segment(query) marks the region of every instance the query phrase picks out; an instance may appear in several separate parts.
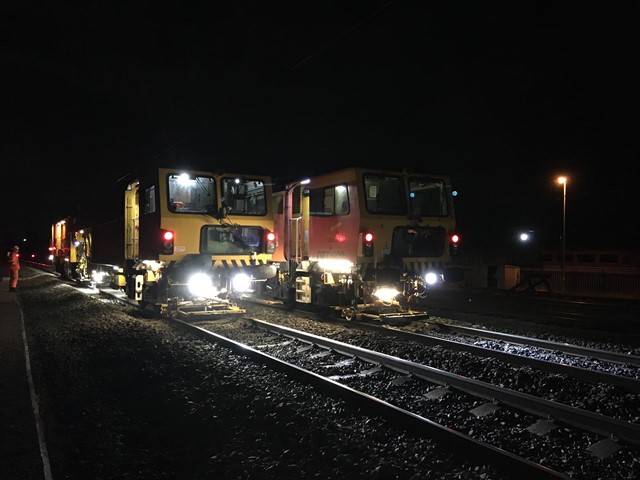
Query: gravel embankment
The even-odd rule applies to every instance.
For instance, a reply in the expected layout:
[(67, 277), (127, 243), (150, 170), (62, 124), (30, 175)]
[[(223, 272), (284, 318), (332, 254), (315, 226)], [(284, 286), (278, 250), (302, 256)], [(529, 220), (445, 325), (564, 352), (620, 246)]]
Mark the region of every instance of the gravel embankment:
[[(324, 362), (298, 354), (296, 345), (274, 341), (271, 334), (262, 339), (259, 330), (237, 321), (202, 323), (203, 327), (245, 343), (262, 345), (260, 349), (279, 358), (285, 358), (323, 375), (342, 376), (341, 382), (453, 429), (581, 480), (603, 479), (612, 480), (636, 479), (640, 474), (640, 454), (636, 447), (622, 443), (623, 448), (613, 455), (602, 458), (590, 453), (590, 447), (605, 438), (597, 434), (587, 434), (563, 424), (546, 435), (539, 436), (527, 430), (541, 418), (517, 410), (502, 408), (490, 415), (477, 417), (470, 412), (485, 403), (482, 399), (453, 392), (436, 401), (424, 399), (424, 394), (429, 390), (429, 386), (416, 381), (403, 382), (397, 385), (381, 373), (370, 379), (348, 376), (367, 367), (337, 366), (335, 358)], [(564, 374), (550, 374), (525, 365), (512, 365), (493, 358), (488, 358), (436, 346), (432, 348), (406, 339), (393, 339), (353, 329), (345, 329), (332, 323), (304, 319), (297, 315), (285, 315), (268, 308), (250, 307), (253, 316), (268, 321), (365, 348), (379, 351), (481, 381), (622, 420), (638, 423), (640, 419), (640, 394), (601, 384), (592, 384)], [(426, 333), (430, 326), (422, 322), (414, 322), (400, 328)], [(541, 358), (549, 356), (549, 352), (527, 349), (527, 356)], [(583, 364), (582, 359), (561, 357), (559, 361), (567, 365), (575, 361), (579, 366)], [(564, 338), (571, 344), (575, 339)]]
[(21, 279), (19, 297), (24, 313), (36, 388), (38, 393), (54, 479), (102, 480), (119, 479), (281, 479), (285, 478), (442, 479), (507, 479), (492, 469), (466, 462), (463, 454), (453, 457), (441, 451), (433, 442), (414, 437), (379, 419), (366, 417), (344, 404), (225, 350), (184, 335), (163, 321), (152, 320), (115, 308), (44, 275)]

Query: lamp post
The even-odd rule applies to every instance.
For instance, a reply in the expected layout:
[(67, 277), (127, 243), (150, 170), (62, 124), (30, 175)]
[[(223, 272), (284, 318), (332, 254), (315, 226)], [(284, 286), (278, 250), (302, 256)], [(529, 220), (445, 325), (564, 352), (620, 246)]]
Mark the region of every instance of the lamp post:
[(565, 275), (566, 246), (566, 206), (567, 184), (568, 179), (564, 176), (560, 176), (556, 179), (558, 183), (563, 185), (563, 213), (562, 236), (562, 245), (561, 270), (562, 286), (562, 290), (564, 293), (566, 288)]

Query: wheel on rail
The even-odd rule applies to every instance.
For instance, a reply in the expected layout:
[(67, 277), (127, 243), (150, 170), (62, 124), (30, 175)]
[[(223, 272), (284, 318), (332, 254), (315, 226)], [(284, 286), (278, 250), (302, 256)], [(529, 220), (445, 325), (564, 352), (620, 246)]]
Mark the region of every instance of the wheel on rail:
[(343, 309), (341, 313), (343, 318), (348, 321), (353, 321), (357, 320), (357, 314), (355, 309), (351, 307), (348, 307)]

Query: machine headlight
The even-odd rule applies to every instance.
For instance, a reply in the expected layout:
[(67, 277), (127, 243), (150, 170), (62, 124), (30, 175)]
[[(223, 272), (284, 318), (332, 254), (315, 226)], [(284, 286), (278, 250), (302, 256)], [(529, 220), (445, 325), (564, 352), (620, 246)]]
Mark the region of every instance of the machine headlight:
[(195, 296), (199, 297), (208, 298), (213, 298), (217, 296), (219, 292), (217, 290), (213, 285), (211, 277), (203, 273), (197, 273), (190, 277), (188, 284), (189, 291)]
[(433, 285), (437, 283), (438, 281), (438, 275), (434, 273), (430, 272), (425, 275), (425, 282), (429, 285)]
[(239, 273), (234, 276), (232, 280), (232, 287), (235, 292), (243, 293), (249, 291), (251, 286), (251, 278), (247, 274), (243, 273)]
[(97, 284), (98, 284), (102, 283), (106, 275), (106, 273), (102, 271), (92, 271), (92, 280)]
[(350, 272), (353, 267), (353, 262), (343, 259), (322, 259), (318, 261), (318, 266), (323, 270), (334, 272), (344, 272), (342, 273)]
[(393, 301), (396, 296), (400, 294), (400, 293), (396, 288), (382, 287), (376, 290), (374, 294), (378, 299), (384, 302), (389, 302)]

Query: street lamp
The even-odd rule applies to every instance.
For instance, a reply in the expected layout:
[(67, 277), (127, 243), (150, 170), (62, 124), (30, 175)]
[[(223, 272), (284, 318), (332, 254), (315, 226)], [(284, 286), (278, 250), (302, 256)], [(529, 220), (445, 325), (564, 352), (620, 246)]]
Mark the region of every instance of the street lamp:
[(565, 280), (566, 239), (566, 204), (567, 186), (568, 178), (564, 176), (560, 176), (556, 179), (558, 183), (563, 185), (563, 214), (562, 237), (562, 250), (561, 265), (562, 287), (564, 293), (566, 285)]

